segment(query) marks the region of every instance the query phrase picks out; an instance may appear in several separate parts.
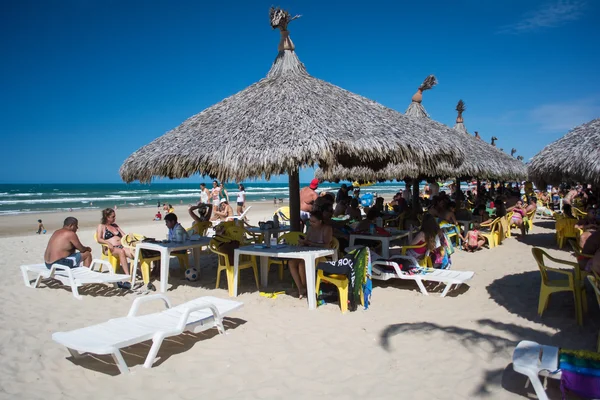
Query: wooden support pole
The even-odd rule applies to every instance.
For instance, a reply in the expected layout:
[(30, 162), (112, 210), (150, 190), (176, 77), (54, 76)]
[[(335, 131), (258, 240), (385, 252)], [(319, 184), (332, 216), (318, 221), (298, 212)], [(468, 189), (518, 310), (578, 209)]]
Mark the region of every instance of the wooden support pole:
[(289, 193), (290, 221), (290, 225), (291, 231), (301, 231), (300, 216), (300, 199), (299, 195), (300, 189), (299, 174), (299, 170), (297, 166), (294, 170), (289, 173)]

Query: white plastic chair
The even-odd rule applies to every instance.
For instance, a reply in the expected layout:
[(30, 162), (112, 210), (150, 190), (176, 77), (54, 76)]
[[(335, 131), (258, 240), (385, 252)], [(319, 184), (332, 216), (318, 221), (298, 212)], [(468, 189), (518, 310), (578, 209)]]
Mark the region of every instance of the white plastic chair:
[[(78, 291), (78, 287), (90, 284), (113, 284), (119, 282), (127, 282), (131, 280), (131, 276), (124, 274), (116, 274), (111, 264), (105, 260), (94, 259), (89, 267), (81, 267), (71, 268), (58, 264), (53, 264), (49, 270), (45, 264), (22, 265), (20, 268), (23, 276), (24, 282), (27, 287), (37, 288), (42, 279), (48, 279), (52, 278), (58, 280), (64, 285), (71, 287), (72, 293), (75, 298), (81, 300), (82, 298)], [(34, 284), (32, 285), (29, 273), (36, 275)], [(98, 268), (101, 271), (105, 268), (109, 271), (106, 273), (99, 272), (94, 269)]]
[[(416, 259), (410, 256), (406, 256), (396, 255), (387, 260), (377, 259), (372, 264), (372, 279), (383, 280), (388, 280), (393, 278), (407, 280), (411, 280), (416, 282), (420, 290), (425, 295), (429, 295), (425, 287), (424, 282), (430, 281), (446, 285), (440, 296), (444, 298), (454, 284), (456, 289), (462, 284), (469, 280), (474, 276), (474, 272), (470, 271), (459, 271), (436, 269), (426, 268), (420, 267)], [(410, 262), (414, 268), (418, 268), (422, 273), (411, 275), (401, 270), (400, 260), (406, 260)], [(385, 266), (393, 268), (393, 272), (388, 269), (381, 268)]]
[(528, 379), (525, 388), (531, 382), (534, 390), (539, 400), (549, 400), (544, 387), (539, 377), (540, 375), (546, 377), (546, 382), (548, 377), (555, 379), (560, 379), (562, 374), (558, 368), (559, 362), (559, 347), (541, 345), (535, 342), (525, 340), (518, 343), (513, 353), (513, 368), (515, 372), (525, 375)]
[[(185, 331), (196, 333), (216, 327), (221, 334), (225, 333), (222, 317), (242, 307), (244, 303), (216, 298), (211, 296), (201, 297), (172, 308), (169, 298), (162, 294), (155, 294), (135, 299), (127, 316), (110, 320), (106, 322), (67, 332), (58, 332), (51, 335), (54, 341), (67, 347), (71, 355), (76, 358), (81, 357), (82, 353), (105, 354), (111, 354), (121, 373), (128, 373), (129, 369), (119, 349), (149, 340), (153, 342), (145, 361), (144, 368), (151, 368), (153, 364), (164, 339), (168, 337), (179, 335)], [(155, 300), (162, 300), (167, 309), (160, 312), (138, 316), (139, 305)]]

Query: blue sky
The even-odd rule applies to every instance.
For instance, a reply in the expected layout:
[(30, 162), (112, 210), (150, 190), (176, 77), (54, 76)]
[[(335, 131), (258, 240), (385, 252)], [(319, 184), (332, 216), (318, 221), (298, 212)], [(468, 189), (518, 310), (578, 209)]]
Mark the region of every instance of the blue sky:
[[(0, 80), (0, 127), (5, 156), (0, 158), (0, 183), (121, 182), (117, 171), (126, 157), (138, 148), (180, 124), (184, 120), (264, 77), (276, 55), (279, 34), (270, 29), (268, 18), (271, 1), (216, 1), (6, 0), (0, 3), (0, 46), (2, 57)], [(404, 113), (416, 88), (428, 74), (436, 74), (440, 84), (424, 94), (424, 105), (433, 119), (454, 126), (456, 101), (462, 98), (466, 102), (465, 123), (469, 132), (478, 131), (485, 140), (497, 135), (498, 146), (508, 151), (513, 147), (527, 159), (577, 125), (600, 116), (600, 82), (597, 78), (600, 2), (593, 0), (473, 0), (409, 2), (388, 1), (362, 2), (305, 0), (284, 2), (278, 5), (303, 17), (288, 26), (299, 57), (313, 75)], [(313, 170), (302, 171), (301, 181), (309, 181)]]

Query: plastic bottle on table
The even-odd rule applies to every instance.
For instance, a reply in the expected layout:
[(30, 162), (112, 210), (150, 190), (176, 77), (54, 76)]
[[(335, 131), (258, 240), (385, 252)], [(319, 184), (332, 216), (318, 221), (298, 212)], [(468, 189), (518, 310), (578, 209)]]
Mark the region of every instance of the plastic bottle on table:
[(369, 231), (371, 235), (374, 235), (375, 233), (375, 224), (371, 223), (370, 226)]
[(279, 228), (280, 224), (279, 226), (279, 218), (277, 214), (276, 213), (273, 217), (273, 227), (275, 228)]

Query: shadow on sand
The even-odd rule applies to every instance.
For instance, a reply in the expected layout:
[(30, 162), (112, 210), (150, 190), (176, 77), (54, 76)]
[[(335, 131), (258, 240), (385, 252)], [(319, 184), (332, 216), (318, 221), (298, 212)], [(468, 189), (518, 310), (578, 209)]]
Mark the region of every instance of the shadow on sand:
[[(581, 336), (561, 331), (555, 334), (550, 334), (517, 325), (503, 323), (487, 319), (476, 321), (483, 331), (489, 332), (492, 328), (496, 333), (484, 333), (477, 330), (464, 328), (457, 326), (445, 326), (429, 322), (392, 324), (386, 327), (380, 334), (380, 346), (388, 352), (401, 351), (401, 347), (393, 348), (390, 342), (391, 337), (404, 334), (420, 336), (435, 333), (443, 332), (450, 346), (456, 342), (462, 345), (464, 351), (474, 354), (482, 348), (489, 348), (489, 358), (504, 357), (507, 352), (511, 353), (520, 340), (530, 340), (545, 344), (569, 348), (585, 348), (581, 344)], [(525, 388), (526, 377), (514, 372), (511, 362), (504, 368), (493, 369), (493, 368), (481, 370), (482, 379), (477, 388), (470, 395), (474, 397), (491, 397), (493, 387), (501, 387), (506, 390), (527, 398), (531, 398), (533, 391), (532, 387)], [(550, 398), (560, 398), (560, 382), (549, 380), (547, 391)], [(593, 337), (590, 343), (595, 343)]]

